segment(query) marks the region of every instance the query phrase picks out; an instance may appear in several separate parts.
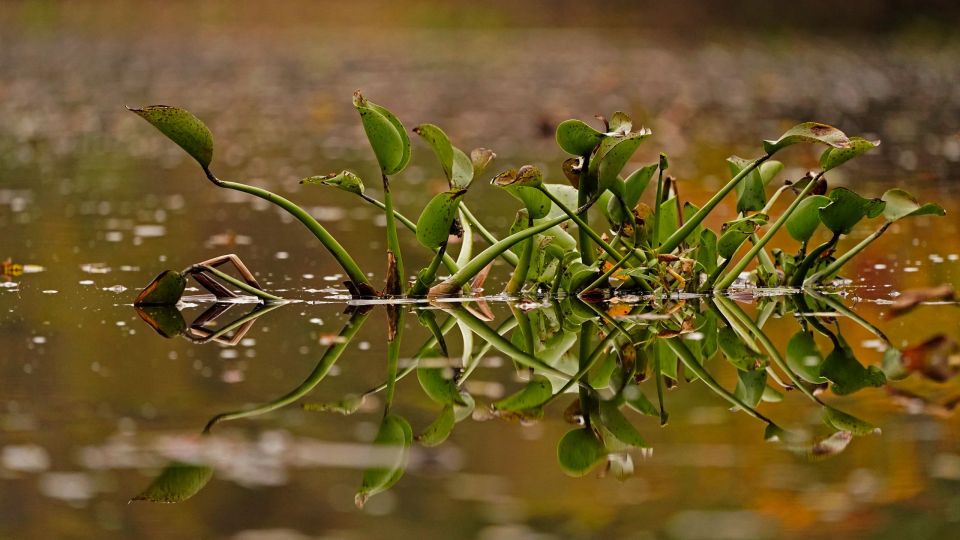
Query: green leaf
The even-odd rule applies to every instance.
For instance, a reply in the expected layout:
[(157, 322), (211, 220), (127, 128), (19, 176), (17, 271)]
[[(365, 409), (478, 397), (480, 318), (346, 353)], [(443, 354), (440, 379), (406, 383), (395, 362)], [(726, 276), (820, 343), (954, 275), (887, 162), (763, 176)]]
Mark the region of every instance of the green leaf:
[(825, 150), (821, 156), (819, 161), (821, 169), (824, 173), (846, 162), (879, 146), (880, 141), (870, 141), (860, 137), (851, 137), (849, 140), (849, 146), (844, 148), (829, 148)]
[(774, 178), (783, 170), (784, 166), (780, 161), (772, 160), (768, 160), (760, 165), (759, 169), (760, 175), (764, 185), (769, 185)]
[(529, 166), (523, 166), (519, 172), (512, 169), (498, 175), (490, 183), (502, 188), (525, 205), (529, 218), (536, 219), (544, 218), (549, 214), (552, 204), (548, 196), (537, 187), (542, 183), (537, 179), (542, 178), (537, 168)]
[(820, 384), (827, 381), (820, 373), (823, 358), (816, 345), (812, 332), (806, 331), (799, 331), (789, 341), (786, 348), (786, 362), (792, 371), (805, 381), (815, 384)]
[(767, 215), (758, 213), (723, 224), (721, 236), (717, 242), (717, 253), (723, 259), (728, 259), (732, 257), (743, 243), (762, 225), (766, 223), (767, 219)]
[(760, 353), (750, 348), (737, 334), (732, 328), (726, 326), (719, 330), (718, 339), (718, 344), (720, 349), (724, 354), (729, 362), (739, 370), (744, 371), (750, 371), (755, 370), (761, 367), (765, 364), (765, 359)]
[[(737, 184), (736, 188), (737, 196), (737, 212), (742, 213), (753, 211), (757, 211), (763, 209), (767, 200), (765, 190), (766, 184), (763, 179), (760, 168), (755, 168), (744, 180)], [(736, 176), (744, 168), (753, 162), (736, 156), (733, 156), (727, 159), (727, 164), (732, 176)]]
[(701, 271), (708, 274), (712, 273), (717, 268), (718, 250), (718, 240), (716, 235), (711, 229), (705, 229), (701, 232), (696, 255), (696, 261), (701, 267)]
[(883, 212), (886, 203), (879, 199), (866, 199), (848, 189), (840, 187), (832, 190), (829, 194), (831, 202), (819, 210), (820, 219), (834, 234), (849, 234), (854, 226), (865, 217), (874, 218)]
[(174, 305), (178, 303), (181, 298), (186, 286), (187, 282), (186, 278), (178, 272), (170, 270), (166, 270), (160, 274), (138, 294), (134, 302), (134, 306), (169, 305)]
[(472, 159), (458, 148), (453, 147), (453, 170), (450, 182), (451, 189), (466, 190), (471, 184), (474, 177), (474, 171)]
[(364, 193), (365, 187), (361, 179), (355, 174), (347, 170), (340, 171), (342, 172), (308, 177), (300, 181), (300, 184), (318, 184), (335, 187), (342, 190), (359, 195)]
[(410, 141), (400, 121), (388, 110), (365, 99), (359, 91), (354, 93), (353, 103), (361, 117), (361, 122), (379, 163), (382, 172), (386, 175), (392, 175), (398, 173), (404, 169), (409, 161), (410, 155)]
[(506, 411), (520, 411), (535, 408), (540, 406), (552, 396), (552, 385), (549, 379), (542, 375), (534, 375), (525, 387), (516, 393), (506, 397), (492, 404), (493, 410)]
[(880, 431), (877, 427), (865, 421), (831, 407), (825, 406), (823, 410), (823, 419), (826, 424), (840, 431), (846, 431), (858, 436), (862, 436), (872, 434)]
[(416, 236), (418, 241), (427, 248), (435, 250), (448, 241), (451, 227), (456, 217), (460, 201), (465, 194), (466, 190), (442, 192), (433, 197), (423, 210), (417, 222)]
[(676, 197), (671, 197), (661, 204), (656, 216), (659, 225), (658, 234), (659, 243), (662, 244), (680, 227), (678, 207)]
[(208, 169), (213, 157), (213, 139), (212, 134), (206, 125), (189, 111), (175, 107), (163, 105), (154, 105), (141, 108), (127, 108), (132, 112), (146, 120), (183, 149), (199, 163), (204, 170)]
[(132, 501), (144, 501), (164, 503), (178, 503), (186, 500), (197, 494), (209, 481), (213, 475), (213, 468), (206, 466), (189, 464), (180, 462), (173, 462), (165, 467), (159, 476), (142, 492), (130, 500)]
[(475, 400), (472, 395), (462, 390), (460, 394), (463, 404), (453, 404), (455, 419), (456, 422), (460, 422), (471, 416), (471, 415), (475, 408), (476, 404)]
[(838, 395), (847, 395), (867, 387), (880, 387), (887, 383), (884, 372), (875, 366), (865, 367), (859, 363), (848, 346), (840, 342), (821, 364), (820, 374), (832, 383), (831, 390)]
[(166, 338), (171, 338), (179, 336), (186, 330), (187, 326), (182, 314), (175, 304), (167, 304), (163, 305), (144, 305), (136, 306), (135, 309), (139, 317), (156, 331), (160, 335)]
[(760, 402), (766, 388), (767, 374), (764, 369), (757, 369), (748, 371), (738, 371), (738, 382), (734, 394), (750, 407), (756, 407)]
[(944, 216), (946, 213), (942, 207), (933, 203), (929, 203), (922, 205), (909, 193), (904, 190), (895, 188), (884, 193), (882, 199), (886, 204), (883, 210), (885, 219), (892, 222), (908, 217), (928, 215)]
[(659, 417), (660, 413), (656, 406), (647, 398), (637, 385), (631, 385), (624, 388), (622, 395), (625, 403), (634, 410), (640, 413), (648, 416)]
[(627, 445), (640, 448), (643, 448), (648, 446), (639, 432), (620, 410), (616, 402), (612, 401), (599, 401), (600, 421), (607, 430), (618, 440)]
[(781, 149), (794, 144), (803, 143), (819, 143), (838, 148), (848, 148), (851, 144), (846, 135), (836, 128), (825, 124), (814, 122), (806, 122), (795, 126), (788, 130), (778, 140), (767, 140), (763, 142), (764, 151), (769, 155)]
[(596, 175), (601, 192), (609, 187), (616, 181), (618, 176), (644, 139), (650, 136), (651, 132), (646, 129), (623, 136), (613, 137), (605, 137), (601, 142), (594, 157), (590, 162), (589, 166), (592, 173)]
[(579, 120), (571, 119), (560, 123), (557, 128), (556, 133), (556, 139), (560, 147), (567, 153), (578, 156), (588, 156), (603, 138), (603, 134), (583, 122)]
[(453, 174), (453, 162), (454, 160), (453, 147), (445, 133), (438, 126), (427, 123), (421, 124), (414, 128), (413, 132), (422, 137), (432, 148), (441, 164), (441, 167), (448, 182), (452, 182)]
[(633, 123), (631, 118), (625, 113), (621, 111), (615, 111), (608, 122), (609, 129), (611, 133), (627, 135), (632, 129)]
[(419, 435), (414, 439), (424, 446), (429, 447), (434, 447), (440, 445), (448, 438), (454, 427), (456, 422), (453, 405), (446, 405), (442, 410), (439, 416)]
[(444, 405), (466, 405), (463, 399), (459, 388), (453, 378), (453, 370), (450, 368), (434, 367), (417, 367), (417, 374), (418, 380), (424, 392), (431, 400)]
[(605, 446), (590, 428), (583, 428), (570, 431), (563, 436), (558, 444), (557, 455), (561, 469), (567, 474), (574, 477), (581, 477), (587, 474), (606, 457), (607, 453)]
[(392, 462), (369, 468), (364, 471), (360, 490), (356, 494), (355, 501), (358, 507), (362, 507), (371, 496), (387, 490), (399, 481), (403, 474), (407, 463), (407, 459), (413, 438), (411, 426), (407, 420), (397, 415), (387, 414), (382, 421), (376, 437), (373, 443), (373, 447), (381, 449), (390, 449), (394, 454)]
[[(689, 247), (695, 247), (699, 245), (701, 234), (704, 229), (703, 225), (698, 225), (693, 229), (692, 229), (687, 237), (688, 240), (686, 242)], [(689, 202), (685, 202), (683, 206), (683, 222), (685, 223), (689, 221), (701, 208)]]
[(829, 204), (831, 199), (822, 195), (810, 195), (799, 203), (792, 214), (788, 218), (785, 225), (789, 234), (796, 240), (802, 242), (808, 241), (813, 235), (820, 223), (820, 209)]

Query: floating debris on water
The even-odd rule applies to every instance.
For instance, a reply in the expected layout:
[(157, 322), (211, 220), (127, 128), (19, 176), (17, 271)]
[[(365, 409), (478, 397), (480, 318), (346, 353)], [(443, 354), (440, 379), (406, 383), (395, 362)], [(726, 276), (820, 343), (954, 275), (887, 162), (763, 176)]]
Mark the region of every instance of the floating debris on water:
[(112, 268), (105, 263), (87, 263), (81, 265), (81, 271), (85, 273), (96, 274), (105, 274), (111, 272)]
[(133, 235), (137, 237), (146, 238), (162, 237), (166, 235), (166, 230), (165, 226), (157, 224), (141, 224), (143, 225), (138, 225), (133, 228)]
[(127, 287), (120, 285), (113, 285), (115, 286), (105, 287), (101, 290), (108, 292), (121, 293), (127, 291), (128, 289)]

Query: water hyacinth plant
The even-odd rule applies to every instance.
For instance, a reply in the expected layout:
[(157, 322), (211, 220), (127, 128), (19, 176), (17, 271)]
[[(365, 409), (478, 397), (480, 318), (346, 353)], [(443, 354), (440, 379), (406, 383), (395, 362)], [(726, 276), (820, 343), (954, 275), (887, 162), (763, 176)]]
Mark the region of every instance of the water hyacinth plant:
[[(568, 184), (547, 182), (540, 170), (530, 164), (495, 175), (491, 182), (507, 191), (522, 205), (510, 230), (496, 237), (468, 207), (470, 185), (486, 171), (496, 154), (480, 147), (469, 154), (454, 146), (440, 127), (424, 123), (412, 129), (435, 154), (449, 189), (428, 199), (415, 222), (396, 210), (391, 192), (391, 178), (404, 172), (413, 149), (405, 127), (395, 115), (356, 92), (353, 101), (381, 172), (382, 202), (369, 194), (361, 177), (349, 171), (309, 177), (301, 183), (339, 188), (382, 210), (386, 216), (387, 266), (384, 289), (377, 291), (346, 248), (302, 207), (265, 189), (220, 179), (211, 170), (214, 154), (214, 136), (202, 121), (186, 110), (165, 105), (131, 109), (192, 155), (213, 185), (260, 197), (288, 212), (310, 230), (344, 270), (347, 288), (353, 297), (435, 297), (470, 293), (472, 281), (485, 273), (494, 261), (504, 261), (512, 270), (504, 292), (511, 294), (579, 295), (588, 299), (630, 291), (660, 296), (681, 291), (706, 293), (730, 289), (745, 274), (749, 282), (763, 286), (813, 286), (835, 277), (843, 266), (897, 221), (916, 216), (944, 216), (944, 210), (934, 203), (920, 204), (903, 189), (892, 189), (876, 199), (866, 198), (845, 187), (827, 188), (826, 173), (876, 147), (880, 142), (848, 136), (836, 128), (815, 121), (796, 125), (774, 140), (764, 140), (759, 158), (730, 157), (731, 179), (711, 197), (700, 204), (680, 199), (678, 182), (667, 174), (668, 156), (630, 172), (624, 170), (640, 145), (653, 135), (648, 128), (635, 128), (627, 114), (616, 112), (597, 129), (579, 120), (564, 120), (556, 129), (557, 143), (572, 156), (562, 164)], [(799, 144), (824, 145), (818, 170), (772, 189), (784, 165), (772, 159), (782, 149)], [(419, 244), (434, 253), (430, 264), (406, 280), (398, 223), (414, 234)], [(857, 245), (839, 256), (835, 251), (839, 241), (863, 220), (884, 216), (883, 225)], [(732, 192), (738, 216), (714, 232), (704, 221)], [(767, 247), (783, 228), (800, 244), (795, 254)], [(776, 201), (790, 196), (793, 200), (778, 216), (770, 215)], [(830, 232), (829, 239), (815, 246), (809, 245), (820, 228)], [(459, 250), (455, 257), (448, 249), (451, 237), (459, 237)], [(646, 191), (653, 191), (653, 204), (640, 201)], [(482, 251), (474, 248), (478, 237), (488, 244)], [(441, 265), (448, 277), (438, 278)]]

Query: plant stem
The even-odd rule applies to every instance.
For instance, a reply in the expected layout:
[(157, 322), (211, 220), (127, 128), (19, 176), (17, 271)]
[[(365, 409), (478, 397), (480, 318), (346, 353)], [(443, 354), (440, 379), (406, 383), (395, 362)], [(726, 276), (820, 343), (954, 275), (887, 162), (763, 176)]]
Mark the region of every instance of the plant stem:
[(723, 290), (729, 287), (752, 260), (774, 236), (796, 209), (823, 174), (822, 172), (805, 186), (790, 205), (769, 228), (758, 242), (754, 243), (751, 249), (741, 259), (715, 286), (715, 290)]
[[(518, 262), (505, 288), (504, 293), (508, 295), (515, 295), (520, 292), (527, 278), (534, 249), (535, 239), (533, 236), (523, 241), (522, 251)], [(528, 223), (528, 227), (532, 225), (532, 219)]]
[(265, 301), (283, 301), (283, 298), (266, 292), (250, 285), (227, 274), (209, 265), (200, 266), (204, 271), (212, 273), (212, 274), (247, 293), (257, 297)]
[[(543, 193), (562, 211), (577, 224), (579, 230), (584, 233), (595, 242), (614, 260), (619, 260), (621, 256), (610, 244), (605, 241), (579, 216), (570, 209), (565, 206), (562, 202), (541, 185), (537, 188)], [(590, 264), (593, 260), (592, 255), (586, 258), (584, 258), (589, 248), (585, 248), (581, 239), (581, 245), (580, 249), (581, 257), (585, 264)]]
[[(399, 222), (404, 225), (407, 229), (416, 234), (417, 230), (416, 224), (399, 212), (394, 209), (394, 215)], [(449, 254), (443, 254), (443, 265), (452, 273), (457, 271), (458, 265)], [(386, 206), (384, 203), (365, 194), (360, 194), (361, 198), (372, 205), (376, 206), (382, 210), (386, 211)]]
[(493, 244), (478, 254), (466, 265), (460, 268), (456, 273), (439, 285), (431, 289), (431, 294), (437, 296), (451, 293), (459, 290), (488, 265), (497, 258), (504, 255), (513, 245), (571, 219), (567, 216), (561, 216), (515, 233)]
[(806, 279), (803, 283), (804, 287), (817, 284), (827, 277), (838, 271), (841, 267), (883, 234), (893, 222), (887, 221), (880, 228), (849, 250), (839, 257), (825, 268)]
[(657, 250), (658, 254), (670, 253), (678, 246), (696, 229), (729, 192), (733, 189), (757, 167), (770, 158), (772, 154), (768, 154), (753, 161), (745, 167), (711, 198), (681, 227), (670, 236)]
[[(588, 216), (588, 209), (584, 209), (582, 213), (574, 220), (578, 226), (579, 247), (582, 262), (589, 266), (594, 262), (594, 256), (590, 242), (590, 228), (584, 224)], [(591, 180), (589, 172), (590, 158), (589, 154), (583, 157), (578, 185), (578, 208), (583, 208), (589, 201), (593, 194), (589, 192), (592, 184), (595, 188), (596, 179)], [(556, 204), (561, 205), (548, 193), (548, 197)], [(568, 209), (564, 211), (569, 215), (571, 215)], [(541, 191), (546, 192), (541, 186)], [(580, 223), (584, 223), (583, 227)]]
[(274, 400), (259, 406), (240, 411), (224, 413), (213, 417), (204, 428), (203, 433), (209, 433), (213, 426), (220, 422), (259, 415), (281, 408), (294, 402), (307, 394), (320, 383), (342, 354), (363, 325), (370, 313), (369, 311), (363, 312), (357, 311), (348, 321), (338, 335), (338, 339), (331, 346), (326, 349), (311, 374), (296, 388), (290, 392)]
[(790, 282), (790, 287), (801, 287), (809, 270), (820, 256), (826, 251), (833, 248), (839, 240), (840, 234), (834, 234), (831, 239), (818, 246), (807, 254), (795, 270)]
[[(467, 207), (463, 201), (461, 201), (459, 208), (470, 224), (477, 229), (478, 232), (491, 246), (496, 244), (500, 241), (489, 232)], [(518, 262), (518, 256), (510, 251), (503, 254), (503, 258), (512, 266), (516, 266)]]
[[(401, 291), (406, 276), (404, 268), (395, 217), (391, 189), (390, 191), (389, 180), (386, 174), (382, 174), (382, 180), (384, 192), (384, 197), (386, 217), (387, 241), (387, 246), (388, 252), (392, 252), (395, 259), (395, 265), (393, 269), (393, 276), (387, 276), (387, 283), (394, 281), (399, 284)], [(399, 291), (394, 291), (386, 290), (386, 294), (394, 294)]]
[(352, 282), (358, 286), (365, 286), (373, 290), (367, 277), (347, 251), (316, 219), (303, 209), (289, 200), (264, 189), (244, 184), (220, 180), (207, 170), (207, 176), (217, 186), (235, 190), (250, 194), (265, 200), (283, 209), (296, 218), (308, 228), (337, 261)]

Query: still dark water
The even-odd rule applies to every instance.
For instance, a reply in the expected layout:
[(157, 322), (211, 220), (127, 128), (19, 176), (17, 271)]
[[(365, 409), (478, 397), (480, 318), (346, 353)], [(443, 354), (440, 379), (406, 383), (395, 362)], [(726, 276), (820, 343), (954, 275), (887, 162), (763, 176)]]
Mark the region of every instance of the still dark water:
[[(287, 540), (314, 538), (805, 538), (826, 537), (953, 538), (960, 519), (960, 427), (952, 410), (960, 385), (919, 377), (824, 400), (882, 427), (882, 433), (855, 438), (844, 452), (825, 461), (763, 441), (763, 425), (730, 406), (697, 380), (665, 391), (670, 423), (628, 412), (652, 450), (634, 450), (632, 478), (567, 477), (557, 463), (557, 441), (572, 428), (562, 416), (575, 391), (549, 407), (542, 421), (517, 423), (483, 414), (489, 404), (521, 388), (528, 374), (494, 347), (464, 384), (478, 406), (438, 448), (412, 446), (406, 475), (359, 510), (353, 502), (385, 402), (378, 393), (351, 416), (302, 410), (301, 404), (333, 401), (378, 385), (386, 378), (384, 308), (375, 309), (320, 385), (302, 400), (262, 416), (223, 423), (205, 437), (200, 432), (213, 415), (271, 401), (297, 387), (310, 374), (347, 319), (335, 264), (300, 226), (259, 201), (212, 187), (178, 149), (122, 107), (161, 102), (188, 107), (209, 123), (216, 137), (219, 176), (261, 184), (303, 203), (382, 280), (384, 228), (376, 213), (344, 194), (296, 184), (300, 177), (346, 168), (372, 178), (376, 167), (348, 100), (356, 88), (395, 111), (410, 126), (429, 121), (441, 125), (461, 147), (489, 146), (499, 154), (493, 170), (535, 162), (559, 183), (561, 155), (551, 137), (556, 121), (623, 109), (655, 131), (636, 161), (645, 164), (666, 150), (687, 198), (700, 201), (726, 178), (725, 156), (751, 153), (794, 121), (817, 120), (885, 140), (878, 153), (835, 173), (830, 180), (874, 196), (899, 186), (947, 208), (946, 219), (919, 219), (896, 226), (844, 271), (853, 281), (842, 301), (882, 330), (894, 347), (907, 347), (939, 335), (960, 340), (960, 312), (954, 302), (925, 306), (891, 319), (888, 304), (903, 290), (947, 283), (960, 288), (960, 131), (960, 48), (955, 44), (863, 41), (781, 40), (666, 45), (618, 31), (612, 35), (590, 30), (352, 30), (336, 35), (295, 24), (285, 32), (251, 28), (206, 28), (177, 10), (150, 33), (142, 20), (119, 24), (115, 33), (87, 19), (0, 18), (0, 259), (26, 265), (24, 273), (0, 282), (0, 538), (213, 538)], [(137, 291), (159, 272), (230, 252), (239, 254), (269, 290), (295, 300), (259, 317), (242, 339), (230, 345), (164, 338), (145, 325), (130, 304)], [(128, 503), (170, 461), (202, 462), (214, 468), (213, 479), (194, 497), (178, 504)], [(412, 217), (443, 181), (429, 151), (415, 142), (413, 166), (396, 182), (400, 208)], [(392, 408), (421, 432), (440, 411), (411, 376), (400, 381)], [(820, 425), (820, 408), (794, 391), (782, 401), (758, 406), (786, 426), (812, 430)], [(507, 229), (516, 205), (490, 185), (477, 185), (469, 204), (495, 232)], [(839, 329), (861, 363), (879, 365), (884, 344), (856, 320), (838, 316)], [(799, 328), (793, 313), (770, 317), (763, 329), (781, 351)], [(405, 365), (429, 335), (409, 313), (400, 364)], [(799, 150), (783, 157), (793, 178), (815, 164), (815, 155)], [(737, 373), (719, 357), (706, 366), (726, 388), (736, 387)], [(492, 329), (511, 319), (515, 302), (491, 301)], [(187, 323), (210, 304), (201, 297), (183, 308)], [(407, 235), (409, 269), (427, 262)], [(540, 299), (522, 306), (534, 314), (552, 312), (553, 302)], [(486, 290), (498, 292), (507, 273), (497, 267)], [(221, 324), (254, 308), (241, 303), (217, 320)], [(451, 357), (461, 354), (460, 332), (452, 330)], [(741, 308), (756, 319), (757, 302), (740, 299)], [(955, 347), (945, 354), (949, 366), (959, 363)], [(643, 391), (655, 400), (652, 380)]]

